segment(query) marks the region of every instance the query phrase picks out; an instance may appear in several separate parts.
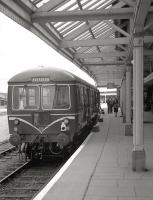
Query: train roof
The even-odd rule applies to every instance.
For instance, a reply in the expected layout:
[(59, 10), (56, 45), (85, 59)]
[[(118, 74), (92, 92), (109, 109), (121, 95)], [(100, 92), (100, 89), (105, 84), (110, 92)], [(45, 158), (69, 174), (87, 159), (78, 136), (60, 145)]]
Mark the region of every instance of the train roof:
[(50, 67), (39, 67), (41, 68), (36, 68), (24, 71), (18, 74), (17, 74), (11, 78), (8, 82), (8, 84), (13, 84), (18, 83), (16, 84), (23, 83), (31, 83), (34, 79), (38, 81), (42, 78), (43, 81), (50, 80), (47, 82), (51, 83), (50, 82), (56, 83), (57, 82), (71, 83), (75, 83), (78, 82), (86, 85), (90, 85), (92, 87), (96, 87), (89, 83), (69, 72), (62, 69)]

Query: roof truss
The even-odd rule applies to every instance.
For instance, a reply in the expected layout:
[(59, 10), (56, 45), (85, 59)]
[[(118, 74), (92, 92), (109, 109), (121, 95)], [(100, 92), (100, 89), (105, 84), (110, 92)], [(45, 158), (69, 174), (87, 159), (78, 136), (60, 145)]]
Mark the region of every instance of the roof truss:
[[(144, 55), (148, 58), (153, 55), (153, 50), (152, 46), (153, 40), (153, 15), (152, 0), (117, 0), (119, 1), (113, 0), (22, 0), (18, 1), (12, 0), (7, 1), (5, 0), (0, 0), (0, 11), (2, 12), (27, 29), (31, 31), (43, 40), (54, 49), (85, 71), (96, 80), (98, 85), (107, 84), (113, 75), (116, 79), (112, 79), (117, 85), (124, 75), (126, 67), (122, 67), (129, 64), (132, 57), (133, 39), (136, 34), (140, 34), (144, 39), (145, 46)], [(114, 67), (108, 72), (104, 70), (110, 66)], [(99, 79), (101, 74), (103, 81)], [(114, 74), (119, 74), (118, 76), (114, 76)], [(147, 61), (150, 62), (151, 59)]]
[(59, 11), (41, 12), (37, 12), (31, 16), (32, 22), (58, 22), (77, 21), (83, 21), (94, 20), (98, 20), (117, 19), (127, 19), (132, 18), (133, 12), (133, 8), (116, 8), (112, 9), (104, 9), (93, 11), (84, 10), (68, 11)]

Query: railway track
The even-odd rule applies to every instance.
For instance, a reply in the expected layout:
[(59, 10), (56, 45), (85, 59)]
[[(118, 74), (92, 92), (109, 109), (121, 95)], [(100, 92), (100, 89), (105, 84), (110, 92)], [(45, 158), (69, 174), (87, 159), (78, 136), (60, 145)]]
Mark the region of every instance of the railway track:
[(11, 152), (16, 150), (16, 147), (12, 146), (9, 142), (10, 141), (3, 141), (5, 142), (1, 142), (0, 145), (0, 158)]
[[(0, 200), (30, 200), (50, 181), (63, 165), (66, 161), (67, 160), (61, 161), (61, 159), (57, 159), (46, 161), (39, 160), (39, 162), (29, 161), (25, 161), (24, 156), (23, 159), (19, 159), (18, 151), (13, 149), (13, 153), (8, 151), (8, 153), (4, 154), (4, 156), (0, 158)], [(82, 138), (79, 143), (75, 148), (74, 151), (77, 149), (87, 136), (90, 132), (88, 130), (87, 132)]]
[(55, 161), (51, 163), (50, 161), (48, 162), (38, 161), (40, 162), (25, 161), (25, 157), (23, 156), (20, 160), (19, 158), (18, 149), (10, 145), (8, 141), (4, 141), (6, 142), (0, 143), (0, 200), (29, 200), (41, 189), (43, 185), (47, 184), (47, 183), (56, 173), (59, 169), (62, 164), (61, 160), (60, 162)]
[(36, 194), (42, 187), (43, 186), (48, 183), (49, 180), (53, 178), (53, 177), (61, 167), (63, 164), (63, 162), (59, 162), (55, 161), (51, 163), (41, 162), (43, 163), (33, 162), (29, 161), (20, 166), (0, 181), (0, 186), (1, 184), (0, 191), (0, 199), (3, 200), (29, 200), (33, 198)]
[(25, 162), (24, 158), (23, 160), (19, 160), (19, 156), (17, 148), (11, 145), (8, 141), (5, 141), (0, 143), (0, 183), (2, 183), (5, 179), (6, 181), (6, 177), (10, 177), (13, 171), (21, 166), (25, 163)]
[(16, 200), (20, 199), (24, 200), (31, 199), (40, 189), (46, 182), (47, 184), (47, 180), (53, 177), (55, 172), (59, 169), (59, 164), (56, 162), (52, 164), (50, 163), (46, 163), (40, 164), (40, 162), (35, 163), (31, 161), (25, 161), (25, 160), (24, 156), (23, 159), (19, 159), (19, 156), (18, 151), (16, 148), (9, 144), (10, 143), (6, 141), (2, 143), (0, 143), (0, 200)]

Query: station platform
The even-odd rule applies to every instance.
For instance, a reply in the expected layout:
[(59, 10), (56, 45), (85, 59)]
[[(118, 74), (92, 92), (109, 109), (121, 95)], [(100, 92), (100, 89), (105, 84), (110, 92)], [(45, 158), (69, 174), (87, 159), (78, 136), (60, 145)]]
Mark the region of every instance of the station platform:
[(150, 112), (144, 114), (145, 117), (144, 130), (146, 158), (146, 166), (149, 171), (139, 172), (132, 171), (132, 153), (133, 141), (132, 136), (124, 136), (124, 126), (122, 117), (116, 117), (112, 114), (105, 114), (104, 118), (104, 122), (100, 123), (100, 130), (97, 132), (92, 132), (85, 143), (84, 147), (71, 163), (66, 170), (62, 172), (59, 178), (54, 178), (57, 180), (48, 184), (34, 199), (35, 200), (41, 200), (39, 199), (48, 200), (52, 199), (55, 200), (122, 200), (152, 200), (153, 198), (153, 125), (153, 114)]

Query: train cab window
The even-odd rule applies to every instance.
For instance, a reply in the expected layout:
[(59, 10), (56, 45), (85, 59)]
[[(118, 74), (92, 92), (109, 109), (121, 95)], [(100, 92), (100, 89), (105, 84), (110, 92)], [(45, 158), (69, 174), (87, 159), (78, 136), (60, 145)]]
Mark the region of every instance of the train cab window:
[(34, 87), (36, 88), (27, 88), (27, 105), (30, 109), (30, 107), (37, 108), (38, 102), (38, 88)]
[(19, 110), (37, 109), (38, 109), (39, 105), (39, 88), (35, 86), (16, 86), (15, 88), (14, 86), (13, 95), (13, 108)]
[(69, 92), (69, 87), (65, 85), (50, 85), (46, 86), (43, 86), (42, 89), (42, 105), (43, 109), (68, 109), (70, 107)]

